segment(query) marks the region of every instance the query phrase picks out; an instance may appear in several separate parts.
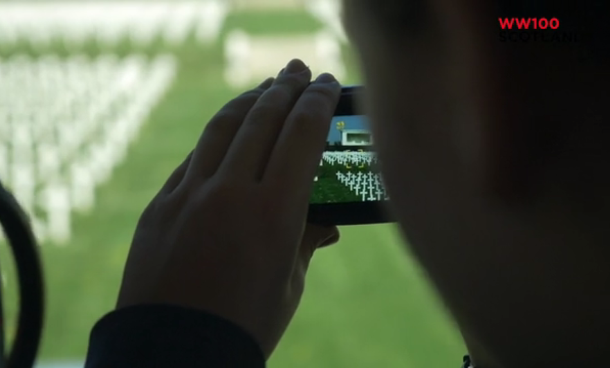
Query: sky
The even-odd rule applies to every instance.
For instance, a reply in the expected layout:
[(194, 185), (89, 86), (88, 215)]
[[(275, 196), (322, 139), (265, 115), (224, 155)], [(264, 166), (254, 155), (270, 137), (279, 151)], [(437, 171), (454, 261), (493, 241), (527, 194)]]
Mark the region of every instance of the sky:
[(337, 128), (337, 123), (341, 121), (345, 123), (344, 129), (355, 129), (359, 130), (363, 129), (365, 130), (369, 130), (369, 126), (365, 116), (337, 116), (333, 118), (331, 128), (328, 136), (327, 141), (331, 143), (342, 140), (342, 136), (341, 132)]

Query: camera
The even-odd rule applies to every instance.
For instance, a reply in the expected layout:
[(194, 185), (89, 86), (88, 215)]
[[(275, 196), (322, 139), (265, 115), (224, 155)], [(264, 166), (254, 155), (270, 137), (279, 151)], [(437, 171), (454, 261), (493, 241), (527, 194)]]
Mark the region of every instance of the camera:
[(377, 156), (373, 150), (373, 137), (366, 116), (357, 112), (356, 102), (364, 90), (362, 86), (342, 87), (341, 97), (332, 120), (324, 152), (315, 179), (309, 206), (308, 223), (330, 226), (360, 225), (392, 222), (385, 205), (389, 199), (381, 175)]

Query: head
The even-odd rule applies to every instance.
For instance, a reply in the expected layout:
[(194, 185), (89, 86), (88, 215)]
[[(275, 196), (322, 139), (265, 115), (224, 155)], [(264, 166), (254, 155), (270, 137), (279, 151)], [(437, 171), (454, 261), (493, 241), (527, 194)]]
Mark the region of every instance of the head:
[[(359, 59), (367, 90), (363, 107), (370, 117), (392, 209), (413, 253), (422, 264), (462, 330), (486, 361), (503, 366), (522, 366), (525, 358), (572, 363), (607, 355), (610, 320), (610, 175), (607, 171), (610, 160), (610, 41), (604, 17), (610, 13), (609, 2), (585, 0), (579, 2), (487, 0), (344, 0), (344, 22)], [(501, 42), (498, 17), (557, 17), (562, 22), (559, 31), (577, 35), (571, 42)]]

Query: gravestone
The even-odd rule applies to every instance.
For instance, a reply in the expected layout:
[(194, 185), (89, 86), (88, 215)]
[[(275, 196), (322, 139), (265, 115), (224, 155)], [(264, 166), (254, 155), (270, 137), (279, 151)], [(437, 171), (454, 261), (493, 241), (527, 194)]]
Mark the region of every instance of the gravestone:
[(238, 11), (265, 11), (277, 9), (282, 9), (299, 10), (304, 9), (306, 4), (307, 0), (231, 0), (230, 3), (232, 8)]
[[(31, 218), (32, 226), (39, 241), (53, 240), (57, 244), (67, 244), (71, 235), (71, 211), (90, 211), (95, 203), (94, 193), (96, 182), (102, 183), (110, 178), (113, 169), (125, 156), (127, 147), (147, 118), (148, 114), (171, 84), (176, 72), (176, 61), (170, 56), (148, 59), (136, 56), (127, 60), (104, 56), (98, 66), (96, 60), (78, 56), (67, 59), (52, 57), (33, 59), (17, 55), (5, 62), (0, 59), (0, 74), (4, 83), (0, 83), (0, 130), (8, 134), (0, 136), (0, 172), (4, 171), (2, 179)], [(117, 137), (109, 127), (118, 127), (121, 123), (123, 127), (115, 130), (122, 136)], [(92, 153), (88, 156), (83, 153), (88, 150)]]
[(295, 58), (301, 59), (310, 66), (314, 75), (326, 72), (332, 73), (339, 79), (345, 78), (346, 70), (342, 56), (341, 44), (333, 34), (323, 31), (318, 33), (286, 36), (254, 36), (240, 30), (234, 30), (228, 36), (225, 43), (225, 79), (230, 86), (238, 90), (260, 83), (268, 77), (275, 76), (285, 67), (286, 63)]

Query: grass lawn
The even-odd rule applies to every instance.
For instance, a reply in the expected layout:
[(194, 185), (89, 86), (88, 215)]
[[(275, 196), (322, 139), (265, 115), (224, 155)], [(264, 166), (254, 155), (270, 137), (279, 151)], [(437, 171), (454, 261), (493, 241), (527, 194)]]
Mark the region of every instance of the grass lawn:
[[(223, 63), (222, 47), (220, 43), (206, 48), (190, 43), (173, 50), (160, 45), (141, 51), (153, 54), (158, 51), (175, 53), (180, 59), (180, 70), (174, 86), (155, 110), (131, 149), (127, 161), (116, 169), (111, 180), (97, 191), (97, 206), (91, 215), (75, 217), (73, 241), (63, 249), (47, 243), (41, 247), (46, 275), (48, 308), (41, 358), (46, 361), (72, 359), (82, 360), (87, 348), (89, 332), (95, 321), (113, 308), (132, 234), (141, 211), (173, 170), (192, 148), (209, 118), (236, 93), (228, 88), (222, 78)], [(420, 271), (405, 251), (393, 225), (342, 228), (342, 241), (337, 245), (319, 252), (312, 263), (307, 289), (300, 309), (270, 363), (269, 367), (332, 367), (336, 368), (405, 367), (457, 367), (464, 351), (461, 340), (423, 279)], [(235, 14), (228, 19), (225, 31), (238, 27), (254, 33), (312, 31), (321, 25), (306, 15), (276, 13), (259, 15)], [(9, 282), (5, 294), (5, 303), (10, 315), (14, 316), (16, 299), (13, 273), (9, 273)], [(9, 49), (0, 49), (0, 55), (32, 51), (26, 43)], [(350, 77), (346, 84), (358, 83), (358, 74), (349, 60)], [(134, 47), (126, 43), (114, 51), (121, 54), (133, 53)], [(1, 254), (5, 273), (11, 271), (4, 245)], [(95, 54), (100, 50), (93, 44), (84, 49), (86, 53)], [(52, 51), (67, 54), (59, 44)], [(7, 323), (12, 330), (14, 318)]]

